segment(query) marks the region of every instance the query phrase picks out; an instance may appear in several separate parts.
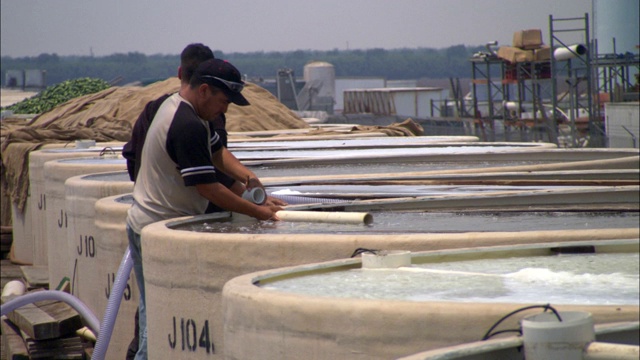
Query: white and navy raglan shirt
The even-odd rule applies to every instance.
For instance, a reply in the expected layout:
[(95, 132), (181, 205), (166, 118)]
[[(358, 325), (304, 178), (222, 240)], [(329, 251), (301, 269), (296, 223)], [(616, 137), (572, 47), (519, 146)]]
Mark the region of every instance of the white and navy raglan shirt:
[(212, 153), (221, 149), (223, 145), (217, 133), (211, 129), (210, 124), (199, 117), (189, 102), (176, 93), (165, 100), (158, 110), (149, 128), (142, 152), (142, 163), (133, 191), (134, 204), (128, 212), (127, 223), (139, 234), (143, 227), (151, 223), (176, 217), (201, 214), (205, 212), (209, 200), (199, 195), (194, 185), (217, 182), (216, 171), (212, 163)]

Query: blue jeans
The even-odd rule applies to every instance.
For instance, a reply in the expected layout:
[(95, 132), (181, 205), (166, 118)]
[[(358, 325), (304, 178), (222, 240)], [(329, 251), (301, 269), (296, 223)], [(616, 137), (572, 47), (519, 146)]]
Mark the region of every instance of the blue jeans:
[(134, 360), (147, 360), (147, 322), (146, 311), (145, 290), (143, 270), (141, 244), (141, 235), (134, 232), (127, 224), (127, 231), (131, 255), (134, 265), (134, 271), (139, 290), (139, 346)]

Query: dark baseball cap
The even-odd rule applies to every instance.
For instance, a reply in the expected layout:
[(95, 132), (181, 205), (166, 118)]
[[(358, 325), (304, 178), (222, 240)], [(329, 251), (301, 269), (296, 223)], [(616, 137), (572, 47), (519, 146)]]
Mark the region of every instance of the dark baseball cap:
[(200, 80), (200, 82), (209, 84), (223, 91), (230, 101), (237, 105), (242, 106), (251, 105), (241, 93), (245, 85), (242, 80), (240, 72), (230, 63), (221, 59), (210, 59), (201, 63), (194, 72), (193, 77)]

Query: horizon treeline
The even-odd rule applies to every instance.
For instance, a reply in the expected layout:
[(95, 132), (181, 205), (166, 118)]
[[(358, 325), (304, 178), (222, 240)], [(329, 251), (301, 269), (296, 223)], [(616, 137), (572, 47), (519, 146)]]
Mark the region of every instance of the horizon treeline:
[[(474, 46), (457, 45), (440, 49), (428, 48), (404, 49), (332, 50), (328, 51), (300, 50), (285, 52), (264, 52), (232, 53), (214, 52), (216, 57), (230, 61), (250, 80), (275, 78), (279, 69), (292, 69), (297, 79), (302, 78), (304, 66), (313, 61), (324, 61), (333, 65), (337, 77), (382, 77), (388, 80), (466, 78), (471, 77), (471, 65), (469, 61), (473, 54), (487, 49), (483, 46)], [(180, 55), (147, 55), (137, 52), (130, 52), (101, 56), (62, 56), (44, 53), (34, 57), (14, 57), (2, 56), (0, 62), (2, 85), (6, 86), (6, 71), (11, 70), (46, 70), (46, 86), (53, 85), (67, 80), (86, 77), (97, 78), (120, 85), (136, 82), (146, 84), (176, 76)]]

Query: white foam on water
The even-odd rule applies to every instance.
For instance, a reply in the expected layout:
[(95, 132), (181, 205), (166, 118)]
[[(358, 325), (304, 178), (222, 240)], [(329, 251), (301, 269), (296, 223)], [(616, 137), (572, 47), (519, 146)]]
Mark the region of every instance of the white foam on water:
[(538, 303), (600, 305), (636, 305), (640, 303), (639, 253), (626, 254), (591, 254), (523, 257), (498, 259), (482, 259), (466, 261), (422, 264), (396, 269), (354, 269), (347, 271), (338, 271), (287, 279), (269, 284), (264, 288), (317, 296), (370, 299), (388, 299), (416, 301), (441, 301), (497, 303)]

